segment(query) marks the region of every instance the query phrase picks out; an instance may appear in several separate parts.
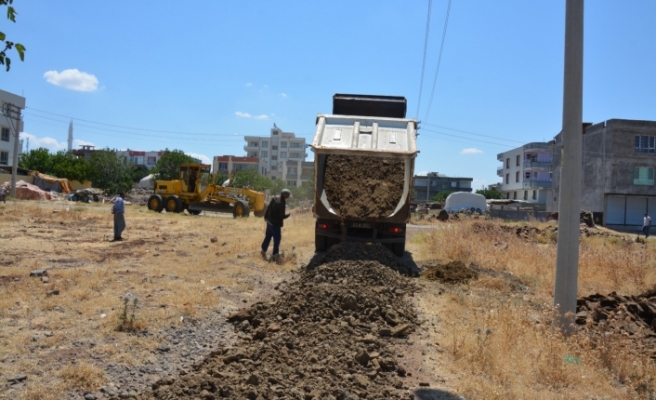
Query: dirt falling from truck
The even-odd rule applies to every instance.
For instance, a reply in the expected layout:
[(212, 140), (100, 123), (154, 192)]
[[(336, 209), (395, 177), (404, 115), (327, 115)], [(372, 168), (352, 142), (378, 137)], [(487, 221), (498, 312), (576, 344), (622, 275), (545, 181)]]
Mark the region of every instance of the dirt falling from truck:
[(376, 219), (388, 216), (393, 212), (401, 199), (403, 192), (405, 173), (405, 160), (392, 157), (354, 156), (332, 155), (327, 157), (324, 179), (324, 187), (328, 201), (332, 207), (343, 218), (366, 219)]

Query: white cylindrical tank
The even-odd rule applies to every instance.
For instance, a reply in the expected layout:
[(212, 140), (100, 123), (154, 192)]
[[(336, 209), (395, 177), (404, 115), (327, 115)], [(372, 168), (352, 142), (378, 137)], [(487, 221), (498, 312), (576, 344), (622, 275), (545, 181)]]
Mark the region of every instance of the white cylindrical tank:
[(456, 192), (450, 194), (446, 199), (446, 203), (444, 209), (449, 212), (454, 211), (459, 211), (463, 209), (479, 209), (483, 212), (487, 211), (486, 210), (486, 200), (484, 196), (476, 193), (462, 192)]

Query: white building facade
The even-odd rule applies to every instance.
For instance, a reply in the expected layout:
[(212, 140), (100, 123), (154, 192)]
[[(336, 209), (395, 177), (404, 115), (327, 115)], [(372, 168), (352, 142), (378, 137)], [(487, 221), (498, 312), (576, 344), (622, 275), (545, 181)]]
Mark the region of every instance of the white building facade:
[[(303, 173), (303, 163), (307, 156), (305, 138), (299, 138), (295, 137), (294, 133), (284, 132), (274, 124), (269, 137), (251, 136), (245, 136), (246, 145), (244, 147), (247, 157), (257, 157), (259, 160), (258, 172), (264, 176), (268, 177), (273, 180), (278, 179), (285, 181), (291, 186), (293, 181), (294, 186), (299, 186), (307, 175)], [(293, 168), (293, 163), (297, 169), (290, 172), (289, 168)], [(292, 164), (287, 162), (292, 160)], [(305, 180), (310, 180), (308, 176)], [(290, 175), (290, 179), (286, 178)], [(291, 178), (292, 175), (296, 177)]]
[[(1, 108), (0, 123), (0, 165), (13, 165), (14, 144), (19, 132), (23, 132), (23, 121), (19, 118), (19, 114), (25, 107), (25, 98), (2, 90), (0, 90), (0, 104)], [(22, 146), (19, 145), (19, 157)]]
[(497, 175), (502, 178), (499, 190), (504, 193), (506, 199), (523, 200), (531, 203), (546, 204), (548, 194), (552, 188), (553, 170), (553, 152), (554, 146), (553, 142), (533, 142), (509, 151), (497, 154), (497, 159), (503, 164), (497, 170)]

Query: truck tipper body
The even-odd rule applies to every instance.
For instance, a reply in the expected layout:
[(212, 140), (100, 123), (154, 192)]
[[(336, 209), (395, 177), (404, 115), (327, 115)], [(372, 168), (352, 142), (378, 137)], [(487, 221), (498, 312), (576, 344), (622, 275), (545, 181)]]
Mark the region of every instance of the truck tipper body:
[(325, 251), (333, 245), (343, 241), (378, 242), (386, 246), (398, 256), (402, 256), (405, 250), (406, 224), (409, 220), (415, 160), (417, 153), (416, 138), (417, 120), (406, 118), (406, 99), (402, 97), (336, 94), (333, 98), (333, 114), (318, 114), (316, 121), (316, 132), (311, 147), (315, 155), (315, 194), (313, 212), (316, 219), (315, 234), (315, 247), (317, 251)]

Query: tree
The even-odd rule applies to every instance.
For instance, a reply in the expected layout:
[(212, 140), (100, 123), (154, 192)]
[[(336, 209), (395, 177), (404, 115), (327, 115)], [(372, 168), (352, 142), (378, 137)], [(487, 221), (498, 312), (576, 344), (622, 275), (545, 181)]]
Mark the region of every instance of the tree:
[(120, 157), (114, 152), (108, 149), (104, 149), (93, 152), (89, 162), (90, 176), (94, 186), (105, 191), (106, 194), (115, 194), (128, 191), (132, 186), (132, 166), (125, 157)]
[(52, 174), (53, 163), (52, 156), (47, 149), (41, 147), (22, 154), (19, 161), (19, 167), (31, 170), (39, 171), (39, 172), (47, 174)]
[(481, 189), (476, 191), (477, 194), (481, 194), (482, 195), (487, 199), (503, 199), (504, 197), (503, 193), (495, 189)]
[(150, 172), (147, 167), (143, 165), (138, 165), (140, 166), (134, 166), (132, 167), (131, 176), (132, 182), (137, 183), (142, 179), (150, 174)]
[[(0, 51), (0, 65), (6, 65), (6, 71), (10, 71), (11, 59), (7, 56), (7, 52), (13, 48), (17, 51), (18, 54), (21, 61), (24, 61), (24, 54), (26, 50), (25, 46), (21, 44), (6, 40), (6, 34), (0, 30), (0, 40), (4, 45), (4, 49)], [(7, 18), (12, 22), (16, 22), (15, 18), (18, 13), (15, 10), (13, 6), (11, 6), (14, 0), (0, 0), (0, 6), (7, 6)], [(0, 48), (2, 48), (1, 44)]]
[(186, 163), (192, 163), (194, 162), (193, 158), (187, 155), (181, 150), (170, 150), (167, 148), (162, 155), (151, 172), (156, 175), (157, 179), (162, 180), (170, 180), (179, 179), (179, 169), (181, 164)]
[(448, 196), (450, 194), (454, 191), (444, 190), (442, 191), (441, 191), (437, 194), (431, 198), (431, 200), (439, 202), (444, 202)]
[(89, 164), (85, 159), (76, 157), (65, 151), (59, 151), (59, 152), (51, 156), (52, 162), (52, 174), (60, 178), (65, 178), (71, 180), (76, 180), (82, 183), (90, 179), (90, 168)]
[(231, 186), (240, 188), (251, 187), (257, 191), (263, 191), (267, 189), (272, 190), (274, 185), (273, 181), (262, 175), (255, 169), (248, 168), (246, 169), (234, 171), (234, 173), (232, 181)]

